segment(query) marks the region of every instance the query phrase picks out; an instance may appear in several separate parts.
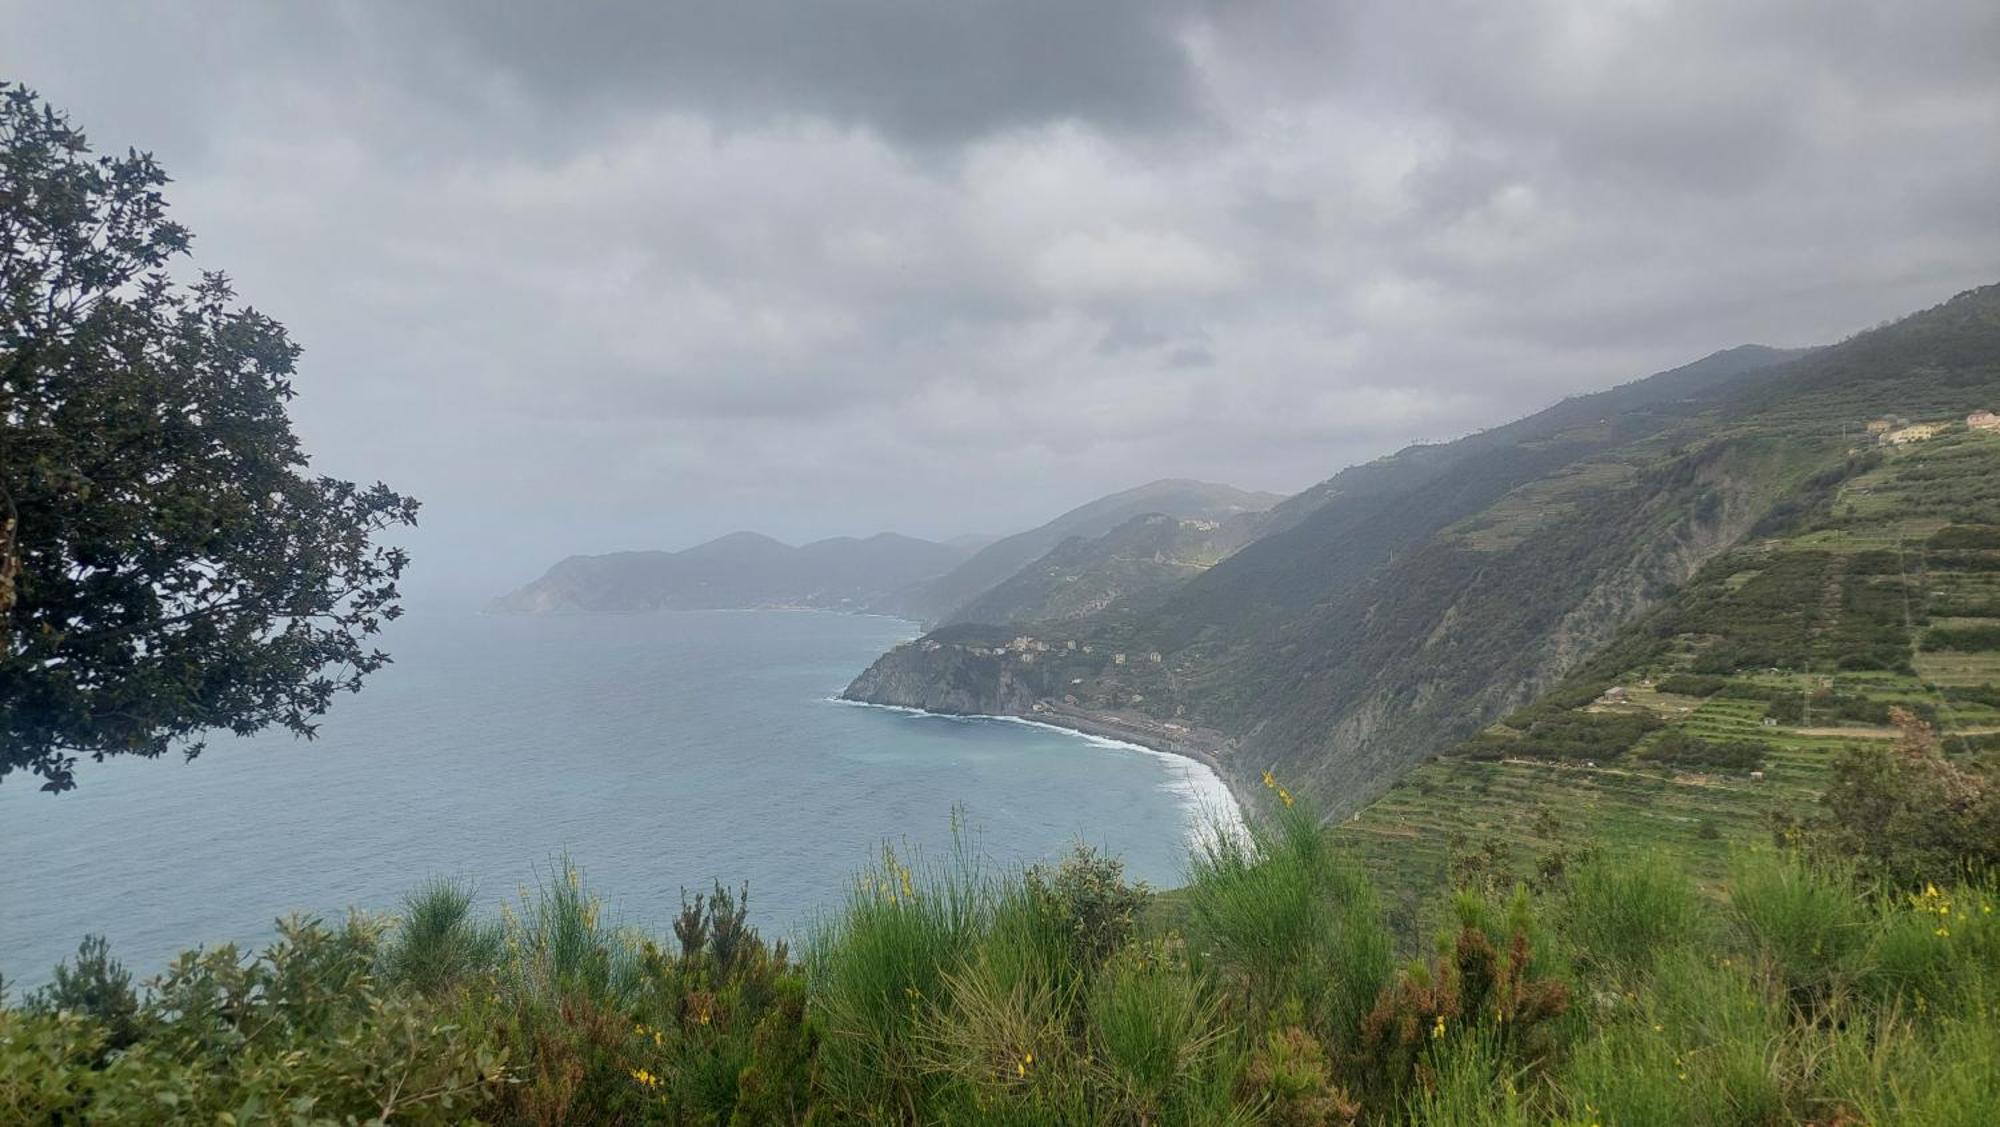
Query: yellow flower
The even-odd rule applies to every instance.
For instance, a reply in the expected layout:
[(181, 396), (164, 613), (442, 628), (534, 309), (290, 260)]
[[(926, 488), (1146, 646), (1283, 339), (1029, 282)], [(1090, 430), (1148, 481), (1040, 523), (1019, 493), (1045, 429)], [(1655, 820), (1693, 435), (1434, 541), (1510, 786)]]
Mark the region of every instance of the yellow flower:
[(914, 900), (916, 896), (913, 886), (910, 870), (905, 868), (900, 871), (900, 879), (904, 897)]
[(1441, 1014), (1436, 1016), (1432, 1032), (1433, 1039), (1441, 1038), (1445, 1034), (1446, 1024), (1445, 1017)]
[(1262, 774), (1262, 781), (1264, 786), (1268, 789), (1277, 789), (1277, 785), (1273, 773), (1267, 769)]
[(1278, 790), (1278, 794), (1284, 805), (1288, 808), (1294, 806), (1294, 796), (1287, 790), (1281, 787)]
[(656, 1087), (659, 1081), (657, 1076), (642, 1068), (631, 1071), (631, 1076), (635, 1081), (648, 1088)]

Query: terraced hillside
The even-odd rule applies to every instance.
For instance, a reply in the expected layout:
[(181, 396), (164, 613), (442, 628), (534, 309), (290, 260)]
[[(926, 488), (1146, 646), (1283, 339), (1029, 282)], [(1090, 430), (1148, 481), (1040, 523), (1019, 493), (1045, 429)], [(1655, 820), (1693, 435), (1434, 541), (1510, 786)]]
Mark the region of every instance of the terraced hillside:
[[(1725, 354), (1444, 446), (1420, 449), (1338, 476), (1275, 510), (1311, 509), (1163, 594), (1118, 600), (1083, 618), (997, 626), (953, 625), (885, 655), (846, 690), (852, 698), (943, 711), (1032, 714), (1061, 723), (1113, 725), (1134, 737), (1206, 753), (1240, 792), (1258, 794), (1262, 772), (1273, 770), (1338, 818), (1359, 809), (1419, 763), (1528, 704), (1597, 657), (1627, 626), (1685, 588), (1714, 560), (1852, 509), (1862, 524), (1889, 483), (1853, 484), (1889, 460), (1917, 457), (1901, 516), (1975, 522), (1990, 485), (1941, 465), (1946, 439), (1882, 453), (1864, 427), (1883, 413), (1935, 425), (2000, 402), (2000, 286), (1989, 286), (1803, 357)], [(1825, 561), (1790, 564), (1812, 571), (1813, 608), (1838, 611), (1844, 598), (1879, 602), (1886, 593)], [(1863, 619), (1850, 617), (1851, 635), (1811, 634), (1822, 655), (1867, 643)], [(1754, 584), (1744, 598), (1787, 597), (1777, 574)], [(1923, 659), (1932, 670), (1966, 662), (1943, 648)], [(1952, 477), (1950, 494), (1926, 483), (1926, 474)], [(1765, 667), (1805, 668), (1791, 653)]]
[(1448, 873), (1527, 878), (1584, 842), (1665, 849), (1707, 880), (1721, 877), (1730, 848), (1812, 810), (1835, 758), (1850, 745), (1897, 738), (1889, 710), (1903, 708), (1937, 725), (1948, 755), (2000, 760), (2000, 436), (1959, 428), (1908, 446), (1855, 447), (1856, 473), (1831, 488), (1783, 534), (1754, 539), (1712, 560), (1681, 593), (1621, 633), (1606, 651), (1538, 700), (1418, 768), (1336, 830), (1385, 884), (1409, 899)]

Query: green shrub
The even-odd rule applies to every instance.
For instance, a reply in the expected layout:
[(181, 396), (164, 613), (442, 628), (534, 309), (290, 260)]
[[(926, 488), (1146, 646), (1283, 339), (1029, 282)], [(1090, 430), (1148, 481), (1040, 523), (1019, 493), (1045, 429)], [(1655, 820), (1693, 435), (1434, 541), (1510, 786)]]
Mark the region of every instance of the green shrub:
[(1246, 836), (1211, 837), (1194, 859), (1187, 895), (1190, 917), (1190, 941), (1201, 951), (1215, 955), (1220, 970), (1241, 990), (1252, 1013), (1270, 1013), (1288, 1001), (1303, 1007), (1309, 1019), (1322, 1031), (1351, 1030), (1386, 980), (1392, 963), (1391, 946), (1373, 887), (1359, 869), (1338, 856), (1306, 805), (1283, 806), (1271, 820), (1253, 825)]
[(1313, 814), (1281, 792), (1277, 816), (1203, 847), (1185, 892), (1186, 940), (1151, 913), (1141, 930), (1133, 890), (1116, 867), (1088, 852), (1031, 874), (994, 872), (961, 845), (942, 865), (906, 864), (891, 850), (861, 876), (844, 908), (819, 922), (803, 965), (749, 926), (746, 888), (691, 895), (667, 945), (611, 927), (574, 867), (563, 863), (503, 914), (495, 947), (461, 886), (428, 885), (413, 895), (400, 920), (285, 921), (276, 944), (248, 959), (230, 947), (184, 955), (141, 991), (95, 939), (43, 989), (0, 1011), (0, 1123), (404, 1122), (761, 1124), (1195, 1124), (1984, 1122), (1995, 1114), (1996, 1013), (2000, 1013), (2000, 893), (1990, 876), (1905, 885), (1883, 880), (1876, 868), (1808, 852), (1735, 857), (1723, 905), (1707, 899), (1664, 856), (1584, 853), (1547, 892), (1458, 889), (1434, 951), (1396, 971), (1373, 885), (1336, 850)]
[(1228, 1030), (1177, 943), (1163, 942), (1129, 948), (1112, 960), (1093, 987), (1088, 1002), (1090, 1042), (1096, 1077), (1110, 1096), (1108, 1101), (1119, 1121), (1141, 1123), (1199, 1121), (1198, 1113), (1230, 1093), (1229, 1063), (1220, 1043)]
[(1699, 894), (1685, 873), (1663, 856), (1618, 857), (1602, 854), (1586, 859), (1569, 873), (1563, 905), (1563, 929), (1570, 943), (1596, 968), (1617, 977), (1648, 969), (1659, 956), (1694, 942), (1701, 934), (1705, 921)]
[[(283, 921), (278, 940), (254, 959), (241, 959), (233, 946), (180, 956), (157, 981), (139, 1016), (143, 1039), (104, 1060), (105, 1027), (75, 1012), (0, 1015), (0, 1106), (8, 1122), (46, 1121), (68, 1115), (94, 1123), (255, 1122), (284, 1117), (313, 1121), (390, 1119), (415, 1123), (455, 1123), (487, 1112), (505, 1086), (505, 1051), (484, 1032), (458, 1023), (455, 1013), (416, 994), (380, 991), (372, 972), (380, 953), (381, 922), (356, 917), (334, 930), (312, 920)], [(41, 1071), (40, 1079), (22, 1080), (29, 1070)]]
[(1787, 1123), (1800, 1121), (1787, 1073), (1803, 1064), (1786, 1060), (1790, 1009), (1783, 995), (1773, 996), (1745, 963), (1687, 947), (1661, 956), (1648, 991), (1622, 997), (1589, 1036), (1575, 1043), (1554, 1084), (1572, 1121), (1649, 1125)]
[(472, 913), (473, 889), (465, 883), (437, 880), (424, 885), (407, 897), (395, 931), (383, 955), (384, 978), (426, 994), (438, 994), (495, 971), (504, 939), (498, 926), (478, 921)]
[(85, 936), (72, 961), (53, 968), (51, 984), (29, 995), (23, 1002), (28, 1012), (73, 1013), (92, 1020), (102, 1029), (102, 1052), (115, 1052), (136, 1043), (143, 1033), (139, 1019), (140, 1003), (129, 972), (110, 955), (108, 941), (100, 935)]
[(2000, 787), (1942, 756), (1934, 729), (1914, 714), (1898, 709), (1891, 712), (1902, 733), (1892, 748), (1876, 744), (1848, 749), (1836, 759), (1822, 800), (1823, 814), (1813, 825), (1816, 840), (1824, 848), (1863, 866), (1872, 875), (1907, 887), (1954, 880), (1969, 870), (1990, 870), (2000, 865)]
[(1102, 855), (1090, 846), (1079, 844), (1056, 866), (1037, 865), (1029, 869), (1023, 878), (1028, 894), (1040, 901), (1070, 937), (1069, 957), (1074, 964), (1087, 971), (1130, 942), (1138, 916), (1152, 895), (1144, 884), (1130, 885), (1125, 882), (1123, 861)]
[(1750, 740), (1713, 741), (1690, 736), (1678, 730), (1668, 730), (1637, 753), (1639, 759), (1681, 767), (1699, 767), (1746, 771), (1761, 767), (1770, 751), (1770, 745), (1762, 741)]
[(1925, 633), (1922, 648), (1927, 651), (1988, 652), (2000, 650), (2000, 625), (1988, 626), (1955, 627), (1933, 627)]
[(1242, 1100), (1264, 1109), (1264, 1122), (1283, 1127), (1326, 1127), (1356, 1123), (1362, 1109), (1335, 1080), (1325, 1047), (1304, 1028), (1294, 1025), (1271, 1030), (1250, 1059), (1238, 1088)]
[(891, 849), (857, 879), (841, 912), (817, 925), (807, 970), (822, 1023), (820, 1063), (823, 1094), (834, 1112), (877, 1121), (922, 1104), (940, 1080), (925, 1073), (919, 1053), (919, 1031), (947, 993), (949, 975), (961, 970), (993, 920), (1002, 890), (961, 842), (944, 865), (907, 864)]
[(1511, 745), (1510, 755), (1576, 761), (1613, 759), (1627, 751), (1645, 734), (1660, 727), (1663, 722), (1650, 713), (1589, 713), (1580, 711), (1559, 713), (1534, 722), (1522, 737)]
[(1935, 549), (1949, 550), (1964, 549), (2000, 549), (2000, 527), (1981, 525), (1953, 524), (1940, 529), (1929, 538), (1928, 546)]
[(1411, 964), (1380, 995), (1361, 1023), (1359, 1055), (1368, 1089), (1377, 1104), (1401, 1102), (1438, 1052), (1455, 1040), (1476, 1039), (1512, 1068), (1524, 1070), (1542, 1064), (1555, 1047), (1554, 1023), (1568, 1011), (1572, 995), (1568, 984), (1539, 967), (1527, 895), (1519, 891), (1510, 903), (1503, 922), (1482, 899), (1462, 894), (1455, 900), (1460, 922), (1456, 934), (1442, 940), (1433, 960)]
[(1763, 715), (1781, 725), (1792, 726), (1801, 724), (1804, 719), (1805, 700), (1801, 694), (1788, 693), (1772, 697)]
[(1656, 686), (1660, 692), (1681, 695), (1703, 697), (1713, 696), (1730, 684), (1729, 679), (1721, 676), (1686, 674), (1673, 674), (1659, 680)]
[(1853, 873), (1798, 857), (1761, 852), (1739, 856), (1732, 867), (1729, 901), (1737, 923), (1753, 952), (1768, 962), (1798, 1004), (1819, 1005), (1858, 977), (1868, 941), (1870, 914), (1853, 889)]
[(1858, 1015), (1830, 1035), (1823, 1066), (1825, 1095), (1819, 1101), (1834, 1121), (1906, 1125), (1913, 1127), (1957, 1127), (2000, 1122), (2000, 1084), (1995, 1084), (1994, 1061), (2000, 1060), (2000, 1025), (1989, 1016), (1949, 1018), (1931, 1027), (1914, 1015), (1905, 1016), (1892, 1012)]

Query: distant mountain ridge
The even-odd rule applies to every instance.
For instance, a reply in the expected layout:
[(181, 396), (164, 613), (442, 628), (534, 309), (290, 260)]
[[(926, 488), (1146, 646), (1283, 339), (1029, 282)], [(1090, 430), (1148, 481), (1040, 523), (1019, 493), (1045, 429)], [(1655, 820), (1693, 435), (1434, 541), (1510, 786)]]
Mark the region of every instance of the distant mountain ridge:
[[(891, 614), (933, 622), (964, 601), (976, 600), (1022, 568), (1070, 539), (1091, 540), (1148, 513), (1214, 524), (1238, 521), (1213, 539), (1236, 548), (1253, 536), (1255, 527), (1238, 519), (1259, 515), (1282, 497), (1218, 484), (1170, 478), (1094, 500), (1034, 529), (1005, 537), (961, 536), (939, 543), (886, 532), (863, 539), (839, 537), (793, 547), (756, 532), (738, 532), (680, 551), (632, 551), (567, 557), (536, 580), (490, 602), (493, 613), (551, 614), (791, 607)], [(1135, 590), (1157, 584), (1135, 578), (1128, 586)]]
[(787, 607), (901, 613), (903, 600), (914, 586), (948, 571), (969, 556), (967, 548), (888, 533), (862, 538), (832, 538), (794, 547), (758, 533), (738, 532), (680, 551), (634, 551), (566, 557), (538, 579), (493, 601), (488, 608), (495, 613), (632, 613), (649, 611)]

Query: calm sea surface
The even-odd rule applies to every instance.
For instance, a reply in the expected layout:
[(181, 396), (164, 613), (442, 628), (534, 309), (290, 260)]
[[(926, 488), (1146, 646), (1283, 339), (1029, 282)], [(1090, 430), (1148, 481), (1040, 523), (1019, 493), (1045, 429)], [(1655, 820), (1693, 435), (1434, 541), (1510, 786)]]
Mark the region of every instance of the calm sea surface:
[(912, 842), (934, 857), (948, 847), (953, 806), (962, 807), (978, 850), (1002, 865), (1034, 861), (1085, 840), (1121, 854), (1136, 877), (1171, 885), (1182, 873), (1189, 839), (1220, 800), (1213, 775), (1183, 760), (1003, 720), (941, 718), (837, 704), (828, 699), (881, 651), (913, 634), (908, 622), (805, 612), (714, 612), (631, 617), (522, 618), (416, 613), (391, 626), (386, 645), (397, 657), (360, 695), (339, 699), (316, 740), (219, 737), (197, 762), (117, 760), (80, 766), (78, 791), (44, 795), (18, 774), (0, 788), (0, 975), (23, 986), (41, 981), (87, 932), (107, 934), (115, 954), (145, 978), (187, 946), (267, 939), (274, 918), (299, 909), (334, 916), (351, 906), (389, 910), (416, 884), (434, 875), (472, 879), (492, 909), (566, 852), (622, 921), (666, 933), (683, 888), (749, 881), (753, 918), (769, 932), (796, 934), (888, 840)]

